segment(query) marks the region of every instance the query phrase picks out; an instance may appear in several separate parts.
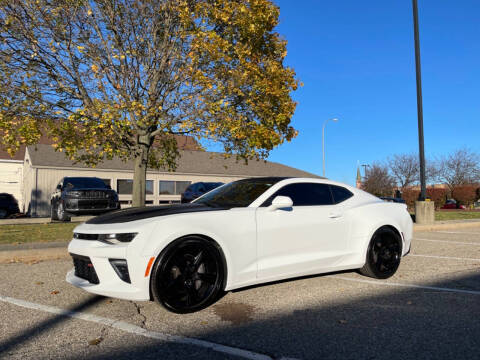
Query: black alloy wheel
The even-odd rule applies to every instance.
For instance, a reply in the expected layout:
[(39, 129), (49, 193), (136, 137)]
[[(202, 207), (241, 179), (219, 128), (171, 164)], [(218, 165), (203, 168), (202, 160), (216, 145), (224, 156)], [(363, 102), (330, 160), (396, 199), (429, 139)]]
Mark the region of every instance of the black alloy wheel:
[(375, 232), (369, 245), (367, 255), (366, 264), (359, 270), (363, 275), (380, 279), (385, 279), (394, 275), (400, 264), (402, 249), (402, 244), (400, 236), (393, 230), (387, 227), (382, 227)]
[(225, 267), (221, 251), (217, 244), (196, 236), (190, 236), (174, 242), (161, 254), (157, 260), (152, 273), (151, 284), (153, 297), (169, 311), (177, 313), (188, 313), (198, 311), (207, 307), (215, 301), (223, 290)]

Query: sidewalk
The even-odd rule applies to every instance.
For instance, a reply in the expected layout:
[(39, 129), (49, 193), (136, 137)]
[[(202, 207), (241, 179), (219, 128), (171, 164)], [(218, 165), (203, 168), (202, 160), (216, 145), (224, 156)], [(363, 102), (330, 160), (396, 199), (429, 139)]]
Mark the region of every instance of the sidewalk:
[[(57, 223), (61, 223), (58, 221), (53, 221), (48, 217), (39, 218), (35, 218), (23, 217), (25, 218), (7, 219), (0, 219), (0, 225), (6, 225), (29, 224), (37, 224), (52, 223), (50, 222)], [(93, 217), (94, 216), (75, 216), (71, 218), (71, 222), (84, 222)]]

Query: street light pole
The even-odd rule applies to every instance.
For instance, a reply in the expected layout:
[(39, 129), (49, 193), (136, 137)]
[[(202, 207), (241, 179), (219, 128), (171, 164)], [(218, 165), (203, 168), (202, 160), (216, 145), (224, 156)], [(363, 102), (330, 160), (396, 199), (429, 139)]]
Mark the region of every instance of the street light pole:
[(424, 140), (423, 117), (422, 93), (421, 78), (420, 48), (418, 17), (418, 7), (417, 0), (412, 0), (413, 9), (414, 27), (415, 52), (416, 74), (417, 103), (418, 125), (419, 150), (420, 164), (420, 176), (421, 190), (418, 201), (425, 201), (426, 197), (426, 189), (425, 166)]
[(323, 177), (325, 177), (325, 127), (328, 121), (331, 121), (329, 120), (336, 122), (338, 121), (338, 118), (336, 118), (326, 119), (323, 125), (322, 132), (322, 145), (323, 163)]

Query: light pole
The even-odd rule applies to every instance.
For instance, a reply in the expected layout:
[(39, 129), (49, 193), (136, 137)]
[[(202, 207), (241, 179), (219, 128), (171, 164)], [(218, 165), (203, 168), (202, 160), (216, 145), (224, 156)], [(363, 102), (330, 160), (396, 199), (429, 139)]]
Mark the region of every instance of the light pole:
[(323, 177), (325, 177), (325, 127), (328, 121), (332, 121), (337, 122), (338, 120), (338, 118), (331, 118), (326, 120), (325, 119), (322, 130), (322, 145), (323, 163)]

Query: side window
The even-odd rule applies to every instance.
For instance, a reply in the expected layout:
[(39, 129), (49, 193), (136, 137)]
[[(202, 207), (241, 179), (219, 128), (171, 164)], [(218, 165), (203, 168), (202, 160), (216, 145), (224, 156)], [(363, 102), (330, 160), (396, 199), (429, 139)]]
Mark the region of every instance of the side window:
[(338, 186), (334, 185), (330, 185), (335, 205), (336, 204), (337, 204), (344, 201), (353, 196), (353, 195), (348, 189)]
[(262, 204), (262, 206), (270, 206), (272, 201), (276, 196), (287, 196), (291, 198), (293, 202), (293, 206), (307, 206), (328, 205), (332, 205), (333, 203), (332, 195), (330, 191), (329, 185), (325, 184), (309, 183), (297, 183), (293, 184), (290, 184), (283, 187)]
[(202, 192), (202, 193), (206, 192), (205, 187), (203, 183), (199, 183), (198, 186), (197, 190), (198, 192)]

